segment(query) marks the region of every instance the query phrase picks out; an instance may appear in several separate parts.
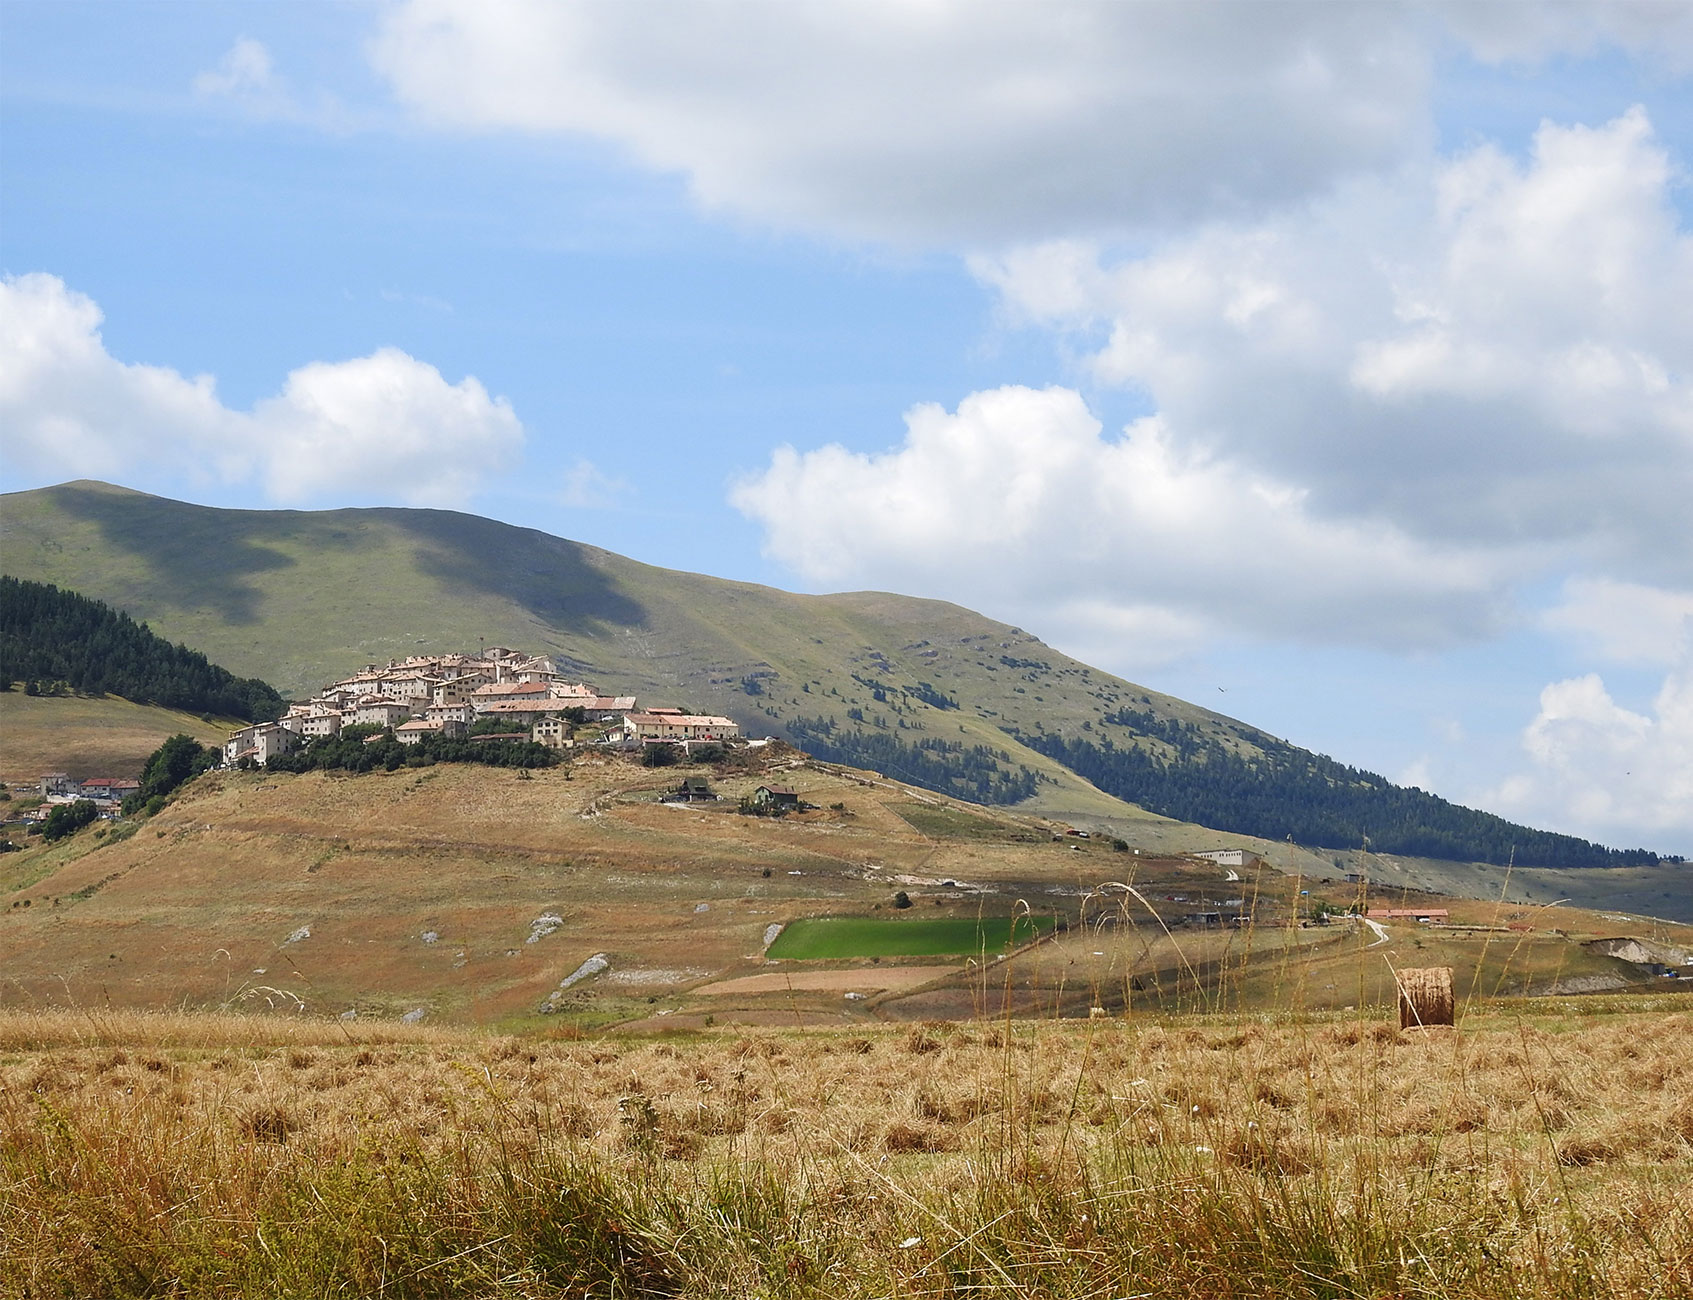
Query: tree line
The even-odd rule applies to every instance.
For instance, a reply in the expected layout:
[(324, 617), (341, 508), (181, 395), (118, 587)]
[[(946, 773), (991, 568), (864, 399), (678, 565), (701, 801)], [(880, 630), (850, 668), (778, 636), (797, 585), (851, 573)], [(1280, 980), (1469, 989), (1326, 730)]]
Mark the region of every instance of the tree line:
[(892, 734), (839, 727), (833, 718), (798, 718), (786, 722), (785, 729), (795, 745), (826, 761), (877, 771), (928, 789), (983, 804), (1009, 805), (1031, 797), (1039, 787), (1040, 775), (1024, 766), (1011, 768), (1009, 753), (979, 744), (966, 747), (962, 742), (925, 738), (911, 745), (903, 744)]
[(1105, 791), (1158, 814), (1227, 831), (1330, 848), (1367, 847), (1373, 851), (1464, 862), (1554, 867), (1608, 867), (1657, 864), (1661, 856), (1646, 849), (1616, 850), (1568, 835), (1538, 830), (1413, 789), (1257, 732), (1249, 737), (1259, 752), (1243, 755), (1189, 722), (1126, 708), (1104, 716), (1104, 722), (1133, 732), (1134, 742), (1123, 746), (1103, 733), (1096, 740), (1074, 735), (1007, 731), (1029, 747), (1060, 762)]
[(340, 770), (358, 772), (427, 766), (442, 761), (528, 769), (555, 766), (560, 757), (549, 747), (526, 740), (496, 741), (426, 735), (413, 744), (403, 744), (393, 738), (392, 733), (372, 724), (344, 727), (336, 737), (320, 737), (289, 753), (271, 756), (265, 770), (301, 773), (316, 770)]
[(9, 690), (19, 681), (35, 694), (58, 683), (71, 690), (92, 695), (111, 694), (138, 703), (254, 721), (271, 721), (281, 716), (286, 704), (275, 689), (260, 679), (240, 679), (196, 651), (163, 639), (122, 611), (56, 586), (0, 576), (0, 685)]

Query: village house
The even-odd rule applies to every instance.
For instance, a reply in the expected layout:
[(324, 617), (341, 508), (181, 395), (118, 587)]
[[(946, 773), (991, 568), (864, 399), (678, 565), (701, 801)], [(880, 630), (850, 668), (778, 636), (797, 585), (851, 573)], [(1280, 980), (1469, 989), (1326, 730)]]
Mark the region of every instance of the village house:
[(92, 777), (80, 782), (80, 792), (83, 797), (99, 801), (120, 801), (129, 795), (139, 791), (141, 785), (138, 781), (119, 778), (101, 777)]
[(1260, 861), (1259, 855), (1249, 850), (1241, 849), (1221, 849), (1194, 853), (1191, 856), (1209, 861), (1217, 865), (1232, 868), (1246, 868), (1255, 867)]
[(260, 766), (266, 765), (273, 756), (290, 752), (300, 743), (300, 737), (294, 732), (278, 723), (260, 723), (238, 730), (230, 735), (224, 744), (224, 761), (227, 766), (238, 766), (245, 758)]
[(541, 719), (533, 724), (530, 738), (535, 743), (545, 745), (554, 749), (563, 749), (571, 746), (571, 726), (560, 718), (550, 717)]
[(423, 715), (427, 720), (451, 721), (469, 725), (475, 720), (474, 708), (467, 702), (449, 704), (432, 704), (425, 708)]
[(80, 784), (63, 771), (44, 774), (40, 779), (39, 792), (42, 797), (67, 796), (74, 797), (80, 794), (81, 789)]
[(425, 736), (438, 736), (448, 740), (463, 737), (467, 730), (465, 724), (456, 720), (423, 718), (408, 721), (394, 728), (395, 739), (402, 744), (411, 745), (419, 743)]
[(367, 695), (378, 694), (386, 673), (372, 666), (366, 670), (334, 684), (333, 688), (350, 695), (355, 699)]
[(437, 679), (418, 670), (404, 670), (386, 676), (379, 689), (380, 693), (406, 703), (430, 700), (435, 687), (441, 684)]
[(476, 704), (476, 712), (478, 720), (495, 720), (501, 723), (528, 728), (549, 715), (559, 711), (561, 703), (544, 696), (539, 698), (518, 698), (503, 700), (496, 700)]
[(493, 675), (494, 684), (516, 683), (519, 667), (529, 661), (530, 657), (506, 647), (494, 646), (485, 648), (480, 656), (488, 665)]
[(282, 717), (278, 720), (281, 725), (298, 734), (302, 734), (305, 721), (314, 712), (314, 708), (311, 704), (295, 703), (289, 705)]
[(390, 727), (406, 720), (410, 715), (410, 708), (399, 702), (382, 696), (371, 696), (358, 701), (354, 714), (355, 724)]
[(479, 670), (466, 672), (450, 679), (437, 682), (431, 693), (431, 701), (436, 706), (468, 704), (475, 690), (482, 686), (491, 684), (491, 677), (488, 673)]
[(485, 659), (459, 654), (454, 654), (439, 657), (435, 660), (434, 673), (444, 681), (456, 681), (468, 676), (489, 676), (488, 671), (489, 665)]
[(626, 744), (638, 744), (653, 741), (723, 740), (739, 738), (740, 727), (728, 718), (712, 715), (694, 715), (671, 709), (653, 709), (646, 712), (625, 714), (621, 729), (621, 737)]
[(550, 683), (551, 695), (573, 705), (582, 704), (589, 700), (597, 697), (597, 690), (585, 683), (571, 683), (555, 680)]
[(355, 706), (358, 699), (367, 693), (344, 685), (337, 685), (328, 688), (314, 696), (310, 702), (311, 707), (322, 712), (333, 711), (338, 712), (349, 711)]
[(515, 699), (550, 700), (553, 694), (546, 682), (509, 682), (481, 684), (471, 693), (470, 702), (479, 707), (486, 702)]
[(329, 738), (338, 735), (343, 724), (343, 715), (338, 711), (327, 710), (313, 713), (303, 719), (298, 729), (300, 734), (307, 739)]
[(585, 698), (578, 703), (572, 701), (575, 707), (582, 707), (584, 720), (590, 722), (602, 722), (619, 720), (625, 714), (636, 712), (637, 700), (634, 696), (622, 697), (593, 696)]
[(716, 801), (719, 797), (711, 788), (708, 780), (702, 776), (685, 777), (675, 789), (665, 796), (668, 800), (676, 802), (707, 802)]
[(784, 785), (765, 784), (757, 787), (749, 798), (753, 807), (777, 810), (798, 810), (803, 806), (796, 790), (792, 787)]
[(511, 678), (521, 683), (541, 683), (551, 685), (555, 683), (558, 674), (550, 658), (543, 656), (536, 656), (511, 666), (508, 672)]

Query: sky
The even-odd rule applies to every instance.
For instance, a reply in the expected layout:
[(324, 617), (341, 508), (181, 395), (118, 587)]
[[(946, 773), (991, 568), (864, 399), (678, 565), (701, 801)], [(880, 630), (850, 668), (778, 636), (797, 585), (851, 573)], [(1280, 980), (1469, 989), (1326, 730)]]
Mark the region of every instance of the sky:
[(1209, 3), (430, 0), (258, 3), (0, 0), (0, 490), (92, 477), (203, 504), (249, 508), (420, 505), (468, 510), (678, 568), (809, 591), (881, 589), (960, 602), (1106, 669), (1451, 800), (1616, 845), (1693, 854), (1693, 3)]

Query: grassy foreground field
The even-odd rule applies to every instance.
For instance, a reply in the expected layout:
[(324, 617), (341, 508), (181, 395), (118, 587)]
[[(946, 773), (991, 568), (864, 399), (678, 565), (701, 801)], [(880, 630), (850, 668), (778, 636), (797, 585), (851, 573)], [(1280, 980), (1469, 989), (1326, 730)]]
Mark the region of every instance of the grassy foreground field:
[(936, 1025), (800, 1032), (733, 1031), (640, 1040), (524, 1037), (290, 1018), (49, 1012), (0, 1014), (0, 1291), (7, 1296), (438, 1296), (1567, 1297), (1683, 1298), (1692, 1292), (1693, 1017), (1634, 998), (1493, 1005), (1450, 1030), (1403, 1033), (1380, 1021), (1320, 1017)]

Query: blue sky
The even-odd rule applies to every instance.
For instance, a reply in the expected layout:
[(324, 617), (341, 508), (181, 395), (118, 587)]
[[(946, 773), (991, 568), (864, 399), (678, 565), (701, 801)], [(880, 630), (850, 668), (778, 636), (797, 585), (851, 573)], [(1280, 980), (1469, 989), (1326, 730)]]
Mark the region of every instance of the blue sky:
[(595, 543), (654, 563), (815, 591), (873, 587), (958, 600), (1112, 670), (1456, 800), (1604, 840), (1693, 854), (1693, 272), (1686, 168), (1693, 155), (1693, 20), (1686, 5), (690, 4), (395, 3), (278, 5), (0, 2), (0, 339), (5, 490), (93, 476), (195, 501), (234, 506), (448, 505)]

